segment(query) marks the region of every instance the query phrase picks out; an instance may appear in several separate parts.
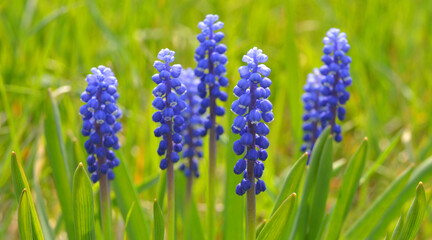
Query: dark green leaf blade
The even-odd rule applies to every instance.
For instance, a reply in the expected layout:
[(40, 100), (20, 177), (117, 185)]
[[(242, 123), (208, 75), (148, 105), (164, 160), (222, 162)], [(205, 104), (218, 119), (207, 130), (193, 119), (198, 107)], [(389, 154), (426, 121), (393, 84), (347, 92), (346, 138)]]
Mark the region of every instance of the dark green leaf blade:
[(300, 202), (296, 215), (295, 221), (291, 231), (290, 239), (304, 239), (309, 215), (310, 209), (309, 202), (312, 198), (313, 193), (315, 189), (316, 180), (320, 163), (321, 155), (324, 148), (325, 143), (329, 136), (330, 132), (330, 128), (327, 127), (321, 134), (317, 140), (314, 148), (312, 152), (310, 157), (309, 168), (307, 172), (304, 184)]
[(18, 204), (21, 198), (22, 193), (25, 188), (27, 193), (28, 192), (27, 196), (30, 208), (30, 210), (32, 233), (33, 238), (38, 240), (40, 239), (44, 239), (41, 227), (36, 211), (31, 194), (28, 182), (23, 169), (17, 158), (16, 154), (12, 151), (11, 160), (11, 171), (13, 184)]
[(273, 215), (265, 225), (258, 236), (257, 240), (276, 240), (280, 239), (280, 235), (281, 235), (286, 223), (290, 216), (294, 207), (296, 196), (294, 192), (283, 202), (279, 208)]
[(294, 165), (290, 170), (286, 178), (283, 186), (282, 189), (279, 194), (276, 201), (271, 215), (273, 215), (275, 211), (279, 208), (283, 201), (293, 192), (295, 192), (303, 175), (305, 171), (306, 165), (308, 159), (308, 155), (309, 154), (305, 153), (298, 159)]
[(381, 217), (400, 193), (409, 179), (413, 170), (412, 166), (400, 176), (380, 195), (376, 201), (374, 201), (367, 211), (359, 218), (345, 234), (344, 239), (352, 239), (354, 238), (365, 239), (368, 235), (374, 228), (380, 220)]
[(18, 223), (20, 238), (22, 240), (31, 240), (32, 238), (32, 231), (31, 220), (29, 202), (28, 196), (27, 189), (24, 188), (21, 195), (18, 210)]
[(88, 176), (81, 162), (75, 172), (73, 180), (73, 189), (72, 200), (73, 206), (74, 220), (76, 239), (83, 240), (88, 240), (95, 239), (94, 222), (94, 207), (92, 185)]
[(399, 239), (402, 240), (411, 240), (415, 239), (420, 227), (425, 213), (427, 208), (427, 204), (425, 192), (422, 181), (420, 182), (416, 189), (416, 195), (410, 208), (404, 224)]
[(116, 197), (117, 204), (124, 220), (127, 220), (128, 213), (131, 208), (132, 204), (136, 205), (132, 210), (130, 214), (130, 219), (127, 226), (128, 235), (130, 239), (143, 239), (145, 240), (150, 239), (150, 231), (148, 226), (149, 222), (140, 205), (140, 201), (135, 187), (133, 183), (131, 175), (127, 167), (127, 163), (124, 159), (123, 155), (120, 150), (118, 153), (121, 160), (121, 164), (115, 169), (116, 178), (112, 181), (111, 180), (111, 185), (115, 193)]
[(72, 184), (69, 175), (69, 171), (67, 161), (65, 157), (64, 143), (61, 134), (59, 115), (56, 103), (52, 96), (51, 91), (49, 91), (47, 100), (51, 103), (45, 106), (45, 114), (44, 129), (46, 144), (46, 150), (48, 158), (48, 161), (52, 169), (52, 174), (55, 186), (62, 211), (67, 233), (69, 239), (75, 239), (75, 229), (72, 208)]
[(362, 142), (360, 146), (354, 154), (350, 161), (344, 176), (342, 185), (340, 189), (339, 195), (337, 199), (331, 215), (327, 234), (326, 239), (338, 239), (340, 232), (346, 217), (359, 184), (359, 181), (365, 165), (367, 153), (367, 137)]
[(156, 199), (155, 198), (153, 206), (154, 220), (154, 232), (153, 237), (154, 235), (154, 240), (163, 240), (164, 238), (164, 219), (162, 211)]
[(308, 234), (310, 239), (320, 239), (319, 234), (320, 230), (324, 217), (326, 208), (326, 204), (330, 186), (330, 182), (332, 174), (333, 159), (332, 154), (333, 138), (334, 137), (330, 136), (328, 137), (321, 155), (320, 164), (318, 171), (317, 180), (314, 194), (312, 200), (311, 210), (309, 218), (309, 230)]

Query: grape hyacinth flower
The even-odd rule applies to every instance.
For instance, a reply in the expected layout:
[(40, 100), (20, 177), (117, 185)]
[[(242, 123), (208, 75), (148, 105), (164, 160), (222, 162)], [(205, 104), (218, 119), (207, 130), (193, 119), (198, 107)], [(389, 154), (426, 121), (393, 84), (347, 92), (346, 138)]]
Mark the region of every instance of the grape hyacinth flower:
[(319, 136), (322, 130), (320, 123), (320, 115), (322, 107), (320, 107), (320, 99), (322, 102), (322, 97), (320, 93), (321, 86), (321, 82), (323, 77), (320, 73), (318, 69), (314, 69), (312, 73), (308, 74), (307, 81), (303, 88), (305, 92), (302, 96), (302, 100), (304, 105), (304, 113), (302, 118), (304, 122), (302, 127), (304, 132), (303, 139), (304, 143), (301, 148), (301, 152), (311, 152), (317, 139)]
[(335, 141), (339, 143), (342, 139), (341, 130), (341, 126), (336, 123), (336, 117), (342, 122), (345, 118), (346, 109), (342, 106), (349, 100), (350, 95), (346, 88), (352, 84), (352, 79), (350, 75), (350, 69), (351, 57), (346, 55), (350, 48), (345, 34), (338, 29), (332, 27), (323, 39), (324, 46), (323, 51), (324, 54), (321, 59), (324, 64), (319, 70), (322, 75), (320, 92), (323, 97), (319, 104), (324, 109), (320, 114), (320, 120), (322, 129), (330, 125)]
[(83, 120), (82, 135), (89, 138), (85, 143), (85, 149), (89, 155), (87, 159), (88, 166), (88, 170), (91, 174), (91, 179), (94, 183), (98, 181), (102, 175), (106, 175), (110, 181), (114, 178), (113, 168), (119, 165), (119, 160), (111, 149), (116, 150), (120, 147), (116, 133), (122, 129), (122, 124), (116, 120), (122, 116), (120, 109), (116, 106), (119, 95), (117, 91), (118, 82), (111, 69), (104, 66), (98, 66), (100, 67), (91, 69), (92, 74), (87, 75), (86, 80), (88, 84), (87, 88), (81, 95), (81, 99), (85, 104), (79, 109)]
[(220, 43), (224, 37), (224, 33), (220, 32), (214, 32), (221, 29), (224, 25), (219, 19), (218, 15), (214, 15), (208, 14), (205, 19), (197, 25), (203, 31), (196, 36), (200, 44), (195, 52), (195, 60), (198, 62), (194, 72), (196, 76), (200, 78), (201, 82), (197, 87), (199, 95), (202, 99), (199, 111), (200, 114), (205, 114), (208, 107), (210, 113), (204, 125), (206, 130), (206, 131), (215, 127), (217, 140), (224, 131), (222, 126), (216, 124), (215, 119), (216, 116), (223, 116), (226, 110), (221, 106), (217, 106), (216, 99), (223, 101), (227, 101), (227, 93), (219, 89), (222, 87), (226, 87), (228, 84), (228, 80), (225, 76), (227, 59), (225, 53), (227, 49), (226, 45)]
[(180, 166), (180, 170), (183, 171), (188, 180), (187, 189), (187, 196), (189, 197), (191, 193), (192, 181), (194, 177), (198, 178), (200, 174), (198, 170), (198, 160), (204, 155), (201, 148), (203, 144), (202, 138), (205, 134), (205, 129), (203, 125), (204, 119), (199, 113), (201, 99), (198, 94), (197, 86), (200, 82), (196, 77), (192, 69), (188, 68), (187, 70), (182, 70), (180, 77), (181, 80), (186, 87), (187, 93), (180, 98), (186, 102), (187, 108), (182, 114), (185, 123), (182, 130), (184, 148), (183, 153), (183, 157), (186, 161)]
[(213, 240), (215, 237), (214, 231), (215, 227), (214, 218), (215, 220), (215, 200), (216, 196), (215, 189), (216, 179), (215, 181), (216, 161), (216, 142), (224, 131), (223, 126), (216, 124), (216, 116), (224, 116), (225, 110), (222, 106), (218, 106), (216, 100), (227, 101), (227, 94), (219, 88), (228, 86), (228, 80), (225, 76), (227, 59), (225, 53), (227, 49), (226, 45), (220, 43), (224, 37), (224, 33), (218, 32), (224, 25), (219, 19), (218, 15), (209, 15), (201, 22), (197, 25), (201, 29), (201, 33), (197, 35), (197, 39), (200, 43), (195, 52), (195, 59), (197, 62), (197, 66), (194, 71), (196, 76), (199, 77), (201, 81), (197, 87), (199, 95), (202, 99), (199, 113), (203, 115), (207, 112), (207, 108), (209, 108), (209, 114), (204, 124), (205, 129), (210, 131), (209, 142), (209, 173), (208, 171), (209, 180), (208, 197), (209, 201), (207, 205), (208, 220), (208, 240)]
[(87, 75), (86, 80), (88, 85), (85, 91), (81, 95), (81, 100), (86, 103), (79, 109), (83, 120), (82, 135), (90, 137), (85, 143), (85, 149), (89, 155), (87, 159), (88, 167), (88, 171), (92, 174), (91, 179), (94, 183), (99, 181), (100, 195), (100, 207), (103, 235), (105, 239), (111, 239), (112, 229), (110, 187), (109, 180), (114, 179), (114, 175), (113, 168), (119, 165), (120, 162), (111, 149), (117, 150), (120, 147), (118, 137), (115, 135), (122, 129), (122, 125), (116, 120), (121, 117), (122, 113), (116, 104), (119, 97), (117, 90), (118, 82), (111, 69), (104, 66), (100, 66), (91, 69), (92, 74)]
[(160, 167), (162, 170), (167, 169), (167, 190), (168, 194), (167, 215), (167, 239), (173, 240), (175, 236), (175, 226), (174, 183), (174, 172), (173, 163), (178, 162), (180, 158), (179, 154), (182, 150), (182, 135), (181, 135), (184, 119), (181, 114), (187, 107), (185, 102), (179, 97), (186, 92), (186, 89), (179, 79), (182, 70), (182, 66), (178, 64), (170, 65), (174, 60), (175, 52), (168, 49), (162, 49), (159, 53), (157, 57), (160, 61), (156, 60), (153, 65), (159, 73), (152, 76), (152, 80), (157, 84), (153, 91), (155, 98), (152, 104), (157, 111), (152, 115), (152, 120), (161, 125), (155, 129), (154, 133), (156, 137), (163, 137), (156, 152), (161, 156), (166, 155), (160, 162)]
[(155, 129), (154, 133), (156, 137), (163, 137), (156, 152), (161, 156), (165, 155), (165, 158), (160, 161), (160, 168), (163, 170), (167, 169), (169, 162), (176, 163), (180, 159), (179, 154), (182, 150), (182, 137), (181, 133), (184, 119), (180, 113), (186, 109), (186, 104), (179, 96), (183, 95), (186, 91), (186, 89), (179, 79), (182, 68), (180, 64), (175, 64), (170, 67), (170, 63), (174, 61), (174, 56), (175, 52), (168, 49), (162, 49), (158, 55), (158, 59), (163, 61), (155, 61), (154, 66), (159, 73), (152, 76), (152, 80), (158, 85), (153, 89), (153, 94), (155, 98), (152, 104), (157, 111), (153, 114), (152, 119), (155, 123), (160, 123), (160, 126)]
[(247, 192), (247, 207), (248, 211), (247, 222), (247, 239), (255, 239), (255, 195), (266, 190), (266, 186), (263, 180), (259, 179), (263, 176), (264, 166), (263, 161), (266, 161), (268, 155), (266, 150), (269, 146), (269, 142), (266, 137), (269, 133), (269, 127), (265, 124), (272, 122), (274, 118), (272, 111), (273, 107), (271, 103), (268, 99), (270, 92), (269, 88), (272, 82), (268, 77), (271, 71), (268, 67), (261, 63), (265, 63), (268, 59), (267, 55), (263, 54), (261, 49), (255, 47), (248, 51), (247, 55), (244, 55), (242, 61), (248, 64), (245, 66), (240, 66), (239, 71), (241, 78), (238, 83), (234, 88), (234, 93), (239, 99), (234, 101), (231, 106), (231, 110), (238, 115), (234, 120), (232, 127), (233, 133), (241, 135), (240, 139), (234, 142), (233, 150), (238, 155), (244, 155), (241, 159), (237, 161), (234, 170), (234, 174), (243, 174), (243, 180), (236, 186), (236, 194), (241, 195)]

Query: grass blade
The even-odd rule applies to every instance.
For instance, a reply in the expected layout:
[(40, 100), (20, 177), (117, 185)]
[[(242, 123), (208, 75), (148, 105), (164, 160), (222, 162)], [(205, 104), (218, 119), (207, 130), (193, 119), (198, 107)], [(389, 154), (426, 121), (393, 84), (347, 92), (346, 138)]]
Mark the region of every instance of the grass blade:
[(280, 239), (280, 235), (285, 227), (285, 224), (288, 220), (293, 210), (295, 203), (296, 195), (297, 194), (293, 193), (283, 202), (279, 208), (273, 215), (265, 225), (259, 235), (257, 240), (276, 240)]
[(359, 181), (365, 165), (367, 153), (367, 137), (362, 142), (360, 146), (354, 154), (350, 161), (344, 176), (342, 185), (332, 213), (330, 218), (330, 222), (328, 228), (328, 233), (325, 239), (338, 239), (340, 232), (346, 217), (359, 184)]
[(52, 175), (62, 211), (67, 233), (69, 239), (75, 239), (75, 229), (72, 208), (72, 186), (69, 175), (69, 171), (67, 161), (65, 157), (65, 151), (63, 139), (61, 136), (60, 122), (59, 115), (56, 103), (52, 96), (50, 90), (48, 93), (48, 99), (51, 104), (46, 104), (45, 114), (44, 129), (46, 144), (46, 152), (48, 157), (48, 161), (52, 170)]
[(76, 239), (82, 240), (86, 240), (95, 239), (94, 222), (94, 203), (93, 196), (92, 185), (88, 176), (81, 162), (79, 165), (75, 172), (73, 182), (73, 191), (72, 198), (74, 217), (74, 223), (75, 227)]
[(299, 158), (289, 172), (286, 178), (283, 186), (282, 189), (279, 194), (276, 201), (271, 215), (273, 215), (275, 211), (279, 208), (283, 201), (293, 192), (295, 192), (305, 171), (307, 159), (308, 159), (308, 154), (306, 153)]
[(410, 208), (407, 216), (405, 224), (403, 226), (402, 233), (398, 239), (403, 240), (413, 240), (416, 236), (418, 232), (425, 213), (427, 208), (427, 204), (424, 187), (421, 181), (416, 188), (416, 195)]
[(185, 215), (185, 221), (184, 226), (185, 230), (184, 239), (193, 240), (200, 240), (205, 239), (205, 235), (202, 226), (201, 221), (198, 210), (196, 204), (196, 203), (192, 197), (187, 205)]
[(397, 136), (395, 136), (391, 142), (383, 152), (382, 152), (374, 163), (361, 178), (361, 185), (368, 180), (373, 173), (379, 168), (387, 158), (399, 142), (400, 138), (402, 134), (402, 130)]
[(28, 189), (24, 188), (21, 195), (18, 210), (18, 223), (20, 238), (22, 240), (29, 240), (33, 239), (32, 236), (32, 232), (31, 219), (29, 203), (28, 195), (27, 190)]
[(378, 197), (378, 198), (363, 215), (359, 218), (347, 232), (345, 235), (344, 239), (365, 239), (368, 235), (379, 222), (381, 217), (400, 193), (408, 181), (413, 170), (413, 168), (411, 167), (400, 176), (385, 190), (383, 194)]
[(44, 239), (41, 227), (36, 211), (33, 201), (28, 182), (23, 169), (21, 165), (18, 161), (16, 154), (12, 151), (11, 162), (11, 171), (12, 179), (16, 197), (18, 204), (21, 200), (21, 196), (24, 189), (26, 189), (28, 201), (29, 202), (32, 232), (33, 239)]
[(398, 240), (400, 238), (402, 231), (402, 230), (404, 223), (404, 217), (402, 213), (401, 217), (400, 217), (395, 229), (392, 235), (392, 240)]
[(387, 210), (382, 216), (379, 222), (375, 227), (370, 236), (370, 237), (374, 239), (379, 238), (378, 236), (382, 236), (386, 233), (384, 231), (391, 222), (392, 221), (397, 218), (398, 214), (405, 203), (410, 199), (412, 195), (411, 193), (412, 189), (416, 187), (418, 183), (422, 180), (427, 181), (425, 180), (430, 179), (432, 170), (432, 157), (430, 157), (419, 165), (419, 166), (415, 168), (408, 182), (400, 193), (394, 201), (390, 202), (391, 204)]
[(325, 213), (326, 208), (326, 204), (330, 186), (330, 182), (332, 174), (332, 167), (333, 163), (332, 152), (333, 140), (332, 135), (328, 137), (321, 155), (320, 163), (318, 171), (317, 180), (314, 194), (312, 200), (311, 210), (309, 218), (309, 228), (308, 235), (309, 239), (320, 239), (319, 235), (319, 231), (321, 227)]
[(162, 211), (157, 201), (155, 198), (153, 207), (154, 219), (154, 240), (163, 240), (164, 238), (164, 219)]
[(132, 204), (136, 204), (131, 213), (130, 214), (130, 219), (127, 227), (128, 235), (130, 239), (142, 239), (146, 240), (150, 238), (150, 233), (148, 225), (148, 220), (145, 215), (142, 208), (140, 206), (140, 201), (135, 187), (133, 183), (131, 175), (127, 167), (127, 162), (124, 158), (122, 153), (119, 151), (119, 156), (122, 161), (120, 165), (115, 169), (116, 177), (112, 182), (111, 180), (111, 185), (116, 195), (116, 200), (121, 212), (123, 219), (126, 219)]
[(309, 169), (306, 174), (306, 177), (303, 189), (299, 207), (297, 212), (294, 224), (291, 234), (290, 239), (304, 239), (304, 235), (306, 231), (306, 222), (307, 224), (309, 214), (305, 213), (310, 211), (310, 207), (308, 203), (310, 199), (312, 199), (311, 195), (315, 189), (316, 180), (320, 163), (320, 160), (323, 149), (330, 132), (330, 128), (326, 128), (321, 134), (317, 141), (310, 157)]

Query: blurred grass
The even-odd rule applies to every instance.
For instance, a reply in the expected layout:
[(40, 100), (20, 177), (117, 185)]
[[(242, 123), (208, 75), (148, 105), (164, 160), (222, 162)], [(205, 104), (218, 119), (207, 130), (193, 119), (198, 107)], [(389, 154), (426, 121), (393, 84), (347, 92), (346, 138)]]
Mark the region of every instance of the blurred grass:
[[(42, 106), (49, 104), (45, 98), (48, 87), (63, 92), (56, 97), (62, 121), (62, 129), (68, 155), (75, 163), (84, 160), (83, 139), (80, 135), (79, 96), (85, 85), (84, 79), (91, 67), (103, 64), (111, 67), (119, 80), (120, 104), (124, 112), (124, 130), (121, 135), (122, 151), (137, 186), (153, 178), (159, 171), (159, 158), (156, 153), (157, 141), (153, 135), (154, 123), (150, 121), (153, 112), (151, 90), (155, 86), (150, 77), (155, 71), (152, 66), (158, 50), (167, 47), (176, 51), (176, 62), (186, 67), (195, 67), (193, 57), (196, 46), (197, 23), (208, 13), (217, 13), (225, 24), (224, 30), (226, 37), (223, 42), (228, 46), (228, 73), (230, 93), (239, 78), (237, 70), (241, 63), (241, 58), (253, 45), (262, 48), (269, 57), (268, 65), (272, 70), (270, 77), (273, 81), (271, 100), (274, 106), (275, 120), (271, 125), (269, 157), (263, 178), (268, 185), (269, 193), (260, 195), (257, 200), (258, 222), (268, 216), (283, 182), (285, 170), (300, 156), (302, 110), (300, 98), (307, 73), (320, 65), (322, 38), (330, 27), (337, 27), (347, 33), (351, 48), (353, 84), (350, 88), (351, 98), (347, 105), (347, 121), (343, 122), (344, 140), (342, 144), (335, 144), (335, 159), (346, 158), (352, 155), (365, 135), (370, 139), (366, 170), (401, 130), (401, 142), (361, 189), (359, 197), (354, 200), (355, 211), (350, 213), (347, 221), (352, 222), (411, 162), (418, 164), (431, 154), (432, 76), (430, 47), (432, 40), (432, 1), (423, 0), (311, 1), (290, 0), (286, 1), (187, 1), (88, 0), (72, 1), (4, 0), (0, 2), (0, 80), (1, 84), (0, 133), (0, 239), (18, 237), (15, 213), (17, 208), (11, 185), (8, 158), (11, 148), (20, 153), (24, 169), (32, 187), (36, 175), (51, 227), (56, 227), (60, 209), (56, 196), (45, 149)], [(230, 194), (225, 198), (225, 191), (233, 191), (240, 177), (225, 171), (226, 162), (231, 161), (232, 166), (237, 159), (226, 159), (235, 136), (229, 132), (231, 115), (219, 119), (227, 132), (219, 143), (218, 176), (217, 221), (221, 222), (224, 199), (241, 203), (242, 199)], [(198, 210), (204, 220), (207, 162), (200, 164), (201, 177), (193, 188)], [(158, 195), (157, 184), (143, 191), (139, 196), (146, 214), (152, 214), (153, 199)], [(425, 239), (432, 234), (431, 212), (429, 209), (418, 239)], [(124, 228), (117, 208), (117, 227)], [(333, 180), (331, 188), (338, 188), (341, 180)], [(229, 93), (228, 109), (234, 97)], [(59, 237), (66, 237), (63, 226)], [(427, 190), (431, 182), (424, 181)], [(337, 192), (330, 191), (334, 199)], [(222, 227), (216, 231), (220, 237)]]

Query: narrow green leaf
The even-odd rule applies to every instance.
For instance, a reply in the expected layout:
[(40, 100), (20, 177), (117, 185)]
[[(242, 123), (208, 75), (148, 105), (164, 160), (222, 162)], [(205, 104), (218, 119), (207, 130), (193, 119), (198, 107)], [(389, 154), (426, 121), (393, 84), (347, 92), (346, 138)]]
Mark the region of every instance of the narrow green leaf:
[(309, 201), (312, 199), (312, 194), (314, 191), (322, 153), (327, 139), (328, 139), (330, 132), (330, 128), (327, 127), (321, 134), (317, 140), (314, 148), (310, 157), (309, 170), (307, 171), (299, 207), (296, 216), (294, 224), (291, 232), (290, 239), (304, 240), (305, 235), (309, 214), (306, 213), (310, 211)]
[(154, 219), (154, 240), (163, 240), (164, 238), (164, 219), (162, 211), (157, 201), (155, 198), (153, 207)]
[(279, 208), (282, 203), (291, 193), (295, 192), (305, 171), (306, 165), (308, 159), (308, 155), (309, 154), (305, 153), (298, 159), (294, 165), (290, 170), (286, 178), (283, 186), (278, 196), (276, 201), (271, 215), (273, 215), (275, 211)]
[(403, 213), (400, 217), (398, 222), (392, 235), (392, 240), (397, 240), (399, 239), (402, 232), (402, 230), (404, 223), (404, 218)]
[[(129, 223), (130, 217), (132, 213), (132, 211), (135, 205), (135, 202), (133, 202), (128, 212), (125, 223), (125, 228), (126, 230)], [(124, 240), (128, 239), (127, 238), (127, 231), (125, 230), (124, 236)]]
[(137, 187), (137, 192), (140, 193), (141, 193), (150, 188), (154, 186), (159, 182), (160, 178), (160, 174), (155, 175), (157, 176), (152, 177), (149, 179), (143, 182), (139, 185)]
[(380, 220), (381, 217), (400, 193), (409, 179), (414, 168), (410, 167), (389, 186), (368, 209), (352, 226), (345, 234), (344, 239), (366, 239), (366, 238)]
[(308, 235), (309, 239), (320, 239), (320, 237), (318, 236), (325, 213), (326, 208), (326, 204), (330, 186), (330, 182), (332, 174), (332, 166), (333, 162), (332, 153), (333, 140), (332, 136), (329, 136), (326, 142), (321, 156), (316, 185), (315, 190), (312, 201), (311, 210), (309, 218), (309, 228)]
[(382, 152), (374, 163), (361, 178), (360, 184), (362, 184), (368, 180), (373, 173), (377, 170), (379, 166), (381, 166), (399, 142), (400, 138), (402, 134), (402, 131), (400, 131), (399, 134), (394, 137), (391, 142), (383, 152)]
[(46, 144), (46, 152), (48, 157), (48, 161), (52, 169), (52, 174), (57, 194), (62, 211), (67, 234), (69, 239), (75, 239), (75, 229), (72, 208), (72, 184), (70, 180), (70, 175), (67, 162), (63, 139), (61, 135), (60, 120), (57, 105), (50, 91), (48, 93), (48, 101), (52, 104), (47, 104), (45, 107), (45, 114), (44, 129)]
[(419, 181), (426, 180), (430, 179), (432, 170), (432, 156), (424, 161), (417, 167), (414, 170), (408, 182), (398, 196), (394, 200), (390, 202), (392, 204), (388, 208), (385, 213), (381, 215), (381, 219), (379, 221), (376, 225), (369, 237), (373, 239), (379, 238), (385, 234), (385, 230), (391, 222), (397, 218), (400, 210), (403, 206), (412, 196), (412, 189), (416, 187)]
[(196, 203), (193, 198), (191, 198), (189, 203), (187, 204), (185, 213), (184, 232), (185, 230), (184, 236), (186, 236), (182, 239), (195, 240), (200, 240), (205, 239), (205, 236), (202, 225), (202, 221), (200, 218), (200, 216), (197, 208)]
[(263, 228), (258, 237), (257, 240), (276, 240), (280, 239), (280, 236), (285, 226), (285, 224), (289, 218), (291, 214), (295, 204), (296, 195), (297, 194), (293, 193), (284, 201), (276, 212), (272, 216)]
[(40, 239), (44, 239), (41, 227), (36, 211), (33, 201), (29, 185), (23, 169), (17, 158), (16, 154), (12, 151), (11, 160), (11, 170), (12, 180), (18, 204), (20, 202), (22, 193), (25, 188), (27, 193), (28, 192), (27, 196), (29, 204), (30, 210), (32, 233), (33, 238), (38, 240)]
[(340, 189), (339, 195), (337, 199), (331, 215), (327, 234), (326, 239), (338, 239), (340, 232), (354, 197), (359, 184), (359, 181), (365, 165), (367, 153), (367, 138), (365, 138), (351, 159), (344, 175), (342, 185)]
[(19, 203), (18, 212), (18, 223), (20, 238), (22, 240), (29, 240), (33, 239), (32, 236), (32, 229), (31, 222), (30, 209), (28, 195), (27, 190), (28, 189), (24, 188), (21, 195)]
[(398, 239), (403, 240), (413, 240), (416, 236), (419, 230), (425, 213), (427, 208), (427, 204), (425, 192), (422, 181), (420, 182), (416, 189), (416, 195), (410, 208), (407, 216), (406, 221), (402, 229), (402, 233)]
[(115, 169), (116, 177), (112, 182), (111, 180), (111, 185), (115, 193), (116, 197), (117, 204), (120, 209), (123, 219), (126, 219), (131, 206), (135, 203), (136, 205), (133, 209), (130, 215), (130, 219), (129, 223), (127, 227), (128, 235), (130, 239), (142, 239), (146, 240), (150, 238), (150, 233), (148, 225), (148, 220), (142, 209), (138, 203), (140, 203), (136, 189), (133, 183), (132, 178), (127, 166), (127, 162), (125, 160), (121, 151), (119, 151), (119, 156), (121, 160), (121, 164)]
[(88, 176), (81, 162), (75, 172), (73, 180), (73, 191), (72, 200), (73, 206), (74, 220), (76, 239), (82, 240), (86, 240), (95, 239), (94, 222), (94, 203), (93, 196), (92, 185)]

